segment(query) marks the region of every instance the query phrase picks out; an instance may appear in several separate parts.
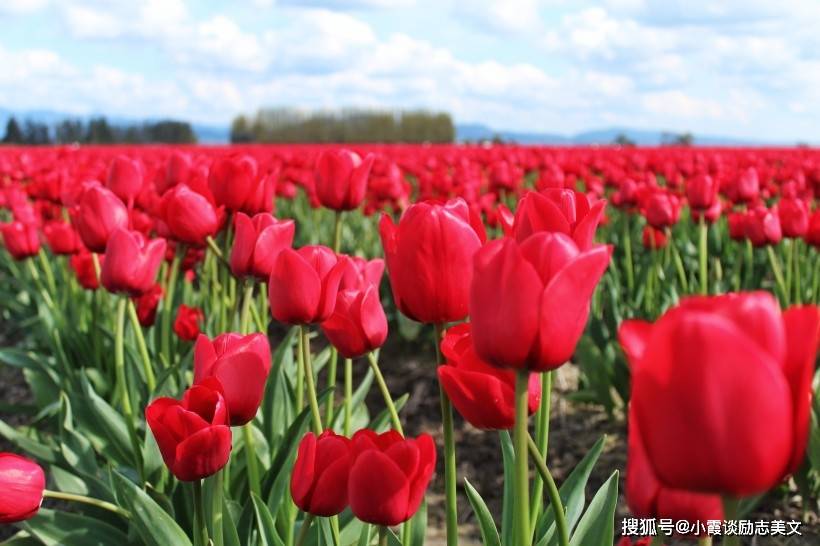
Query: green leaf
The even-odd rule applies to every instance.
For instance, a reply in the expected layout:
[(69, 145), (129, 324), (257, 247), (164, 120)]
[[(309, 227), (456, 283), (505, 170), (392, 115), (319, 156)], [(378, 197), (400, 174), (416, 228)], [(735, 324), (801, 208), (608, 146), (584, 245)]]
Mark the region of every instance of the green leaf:
[(570, 541), (570, 546), (609, 546), (613, 544), (614, 538), (614, 519), (618, 496), (618, 471), (616, 470), (597, 492), (590, 503), (589, 507), (579, 522), (577, 528)]
[(122, 464), (127, 464), (133, 460), (131, 444), (126, 424), (123, 417), (95, 392), (88, 379), (81, 375), (80, 383), (82, 395), (81, 403), (75, 405), (74, 411), (77, 418), (82, 424), (82, 432), (94, 437), (94, 430), (101, 430), (104, 436), (97, 436), (98, 440), (102, 439), (105, 443), (99, 448), (107, 455), (113, 457)]
[(284, 544), (276, 531), (274, 519), (267, 505), (255, 494), (251, 493), (261, 544), (265, 546), (283, 546)]
[(229, 502), (225, 499), (223, 499), (223, 537), (225, 546), (242, 546), (238, 533), (235, 521), (233, 517)]
[(120, 501), (132, 514), (131, 520), (138, 534), (146, 544), (157, 546), (191, 546), (191, 542), (187, 534), (182, 530), (174, 519), (153, 500), (150, 496), (137, 486), (119, 473), (113, 472), (113, 481)]
[(48, 509), (41, 509), (36, 516), (20, 525), (30, 534), (46, 546), (100, 546), (123, 545), (128, 544), (127, 536), (117, 528), (100, 520), (77, 514), (56, 511)]
[(502, 544), (508, 546), (512, 544), (513, 534), (514, 492), (514, 476), (515, 456), (513, 446), (509, 431), (500, 431), (499, 435), (503, 459), (504, 486), (503, 490), (502, 513)]
[(483, 546), (500, 546), (500, 540), (497, 528), (494, 520), (486, 504), (480, 495), (470, 483), (469, 481), (465, 479), (465, 490), (469, 501), (478, 520), (482, 539)]

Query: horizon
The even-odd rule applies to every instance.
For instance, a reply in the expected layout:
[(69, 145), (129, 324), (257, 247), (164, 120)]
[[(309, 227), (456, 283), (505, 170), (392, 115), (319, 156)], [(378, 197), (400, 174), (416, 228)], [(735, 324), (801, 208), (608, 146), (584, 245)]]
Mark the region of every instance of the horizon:
[(610, 128), (714, 135), (752, 142), (819, 142), (813, 120), (820, 118), (820, 44), (811, 24), (820, 19), (820, 5), (810, 0), (790, 0), (775, 9), (762, 0), (726, 2), (717, 8), (706, 1), (607, 0), (602, 2), (550, 0), (476, 1), (384, 0), (278, 0), (245, 0), (226, 7), (215, 1), (153, 0), (138, 2), (87, 0), (9, 0), (0, 7), (0, 18), (8, 29), (0, 43), (0, 56), (8, 70), (0, 80), (0, 108), (14, 112), (48, 110), (83, 117), (96, 114), (137, 120), (171, 118), (202, 125), (227, 126), (234, 117), (274, 105), (311, 110), (340, 108), (425, 109), (449, 112), (457, 125), (481, 124), (500, 132), (543, 133), (569, 136)]

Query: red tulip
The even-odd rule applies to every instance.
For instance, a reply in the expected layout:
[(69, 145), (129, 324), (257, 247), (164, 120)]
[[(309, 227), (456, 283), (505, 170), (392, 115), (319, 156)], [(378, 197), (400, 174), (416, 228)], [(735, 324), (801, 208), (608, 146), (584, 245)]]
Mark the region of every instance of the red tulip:
[(194, 350), (194, 383), (198, 385), (210, 377), (215, 377), (222, 386), (222, 392), (230, 412), (230, 421), (232, 426), (241, 426), (251, 421), (255, 416), (263, 397), (266, 383), (271, 364), (270, 346), (265, 334), (257, 333), (244, 336), (234, 333), (224, 333), (211, 340), (201, 333), (197, 338)]
[(139, 323), (144, 327), (151, 327), (155, 322), (158, 305), (162, 299), (164, 292), (161, 284), (155, 284), (149, 290), (134, 298), (135, 305)]
[(350, 289), (357, 290), (363, 289), (369, 286), (373, 286), (377, 288), (380, 286), (385, 266), (384, 260), (378, 258), (369, 260), (356, 256), (346, 256), (342, 258), (345, 262), (344, 272), (341, 279), (339, 289), (344, 290)]
[(306, 433), (299, 445), (298, 452), (291, 476), (290, 489), (294, 504), (305, 512), (317, 516), (327, 517), (339, 514), (348, 506), (348, 479), (352, 461), (351, 442), (348, 438), (336, 434), (331, 430), (327, 430), (317, 437), (313, 432)]
[(164, 239), (155, 239), (148, 241), (138, 232), (121, 229), (116, 229), (110, 237), (106, 251), (106, 259), (101, 269), (101, 280), (104, 287), (111, 292), (126, 292), (132, 296), (137, 296), (150, 290), (154, 284), (158, 271), (164, 257), (166, 243)]
[(672, 226), (678, 222), (680, 213), (680, 204), (679, 200), (675, 195), (665, 191), (653, 191), (647, 196), (644, 208), (644, 214), (649, 225), (657, 229), (662, 229)]
[(480, 250), (475, 256), (475, 271), (471, 289), (470, 312), (474, 344), (478, 356), (495, 366), (543, 371), (557, 368), (569, 360), (585, 327), (589, 312), (590, 300), (597, 283), (609, 264), (611, 248), (600, 244), (582, 252), (570, 237), (562, 233), (538, 232), (520, 244), (509, 238), (493, 241)]
[(368, 286), (360, 290), (342, 290), (338, 292), (335, 306), (333, 312), (328, 319), (321, 323), (321, 327), (326, 337), (344, 358), (355, 358), (365, 354), (383, 345), (387, 337), (388, 329), (387, 320), (379, 298), (378, 287)]
[(758, 199), (760, 191), (760, 184), (757, 170), (753, 167), (749, 167), (739, 178), (737, 184), (737, 193), (740, 200), (747, 202), (753, 202)]
[(200, 246), (204, 245), (208, 236), (213, 236), (219, 228), (219, 218), (216, 210), (210, 201), (204, 196), (194, 191), (184, 184), (176, 186), (164, 194), (161, 208), (163, 220), (169, 231), (172, 238), (181, 242)]
[(181, 481), (194, 481), (210, 476), (224, 467), (230, 457), (232, 437), (229, 422), (228, 408), (221, 394), (219, 382), (212, 379), (205, 383), (193, 386), (186, 391), (181, 401), (167, 397), (154, 400), (146, 409), (146, 420), (155, 438), (164, 462), (171, 472)]
[(418, 509), (435, 469), (436, 449), (432, 437), (423, 433), (416, 439), (406, 439), (393, 429), (380, 435), (367, 428), (355, 433), (352, 439), (353, 449), (353, 461), (348, 480), (348, 499), (352, 513), (360, 520), (374, 525), (394, 526), (410, 519)]
[(40, 508), (42, 502), (45, 485), (45, 476), (41, 467), (35, 462), (23, 457), (10, 453), (0, 453), (0, 497), (0, 524), (8, 524), (26, 520), (36, 515)]
[(128, 229), (128, 212), (124, 204), (114, 193), (107, 189), (95, 184), (88, 187), (82, 194), (76, 211), (72, 216), (72, 220), (85, 246), (93, 252), (104, 252), (109, 238), (117, 228)]
[(252, 219), (240, 211), (236, 216), (235, 225), (235, 237), (230, 258), (231, 269), (234, 276), (241, 277), (252, 275), (263, 281), (267, 281), (279, 252), (284, 248), (291, 247), (295, 232), (295, 224), (293, 220), (278, 220), (270, 213), (261, 213), (254, 215)]
[(665, 230), (657, 229), (649, 225), (645, 225), (643, 230), (642, 239), (643, 246), (648, 249), (653, 249), (655, 250), (665, 248), (668, 243), (668, 239)]
[(467, 316), (473, 255), (480, 247), (484, 238), (483, 228), (478, 228), (471, 220), (468, 205), (461, 199), (454, 199), (445, 205), (423, 202), (412, 205), (403, 215), (397, 227), (387, 214), (382, 217), (379, 228), (394, 299), (399, 310), (413, 320), (428, 323), (443, 323), (461, 320)]
[(211, 166), (208, 179), (208, 185), (216, 203), (232, 211), (242, 210), (246, 202), (257, 187), (257, 164), (253, 157), (246, 155), (218, 158)]
[(752, 243), (756, 247), (764, 246), (768, 244), (778, 244), (782, 239), (782, 231), (779, 217), (777, 210), (769, 209), (762, 205), (747, 211), (744, 222), (746, 236)]
[[(94, 264), (92, 253), (84, 250), (70, 257), (69, 264), (74, 271), (78, 282), (85, 290), (96, 290), (99, 286), (99, 280), (98, 273)], [(101, 267), (104, 262), (104, 255), (98, 255), (98, 259)]]
[(271, 313), (274, 319), (287, 324), (308, 324), (320, 322), (328, 319), (333, 311), (343, 270), (344, 264), (331, 249), (323, 246), (307, 246), (296, 250), (287, 247), (281, 251), (276, 259), (269, 281), (269, 299)]
[(176, 317), (173, 325), (173, 329), (175, 333), (180, 339), (188, 341), (194, 341), (200, 333), (200, 322), (204, 319), (204, 315), (201, 309), (195, 307), (191, 307), (181, 304), (178, 309)]
[(777, 206), (783, 234), (785, 237), (794, 238), (803, 237), (809, 229), (809, 208), (807, 202), (803, 200), (795, 198), (785, 198), (780, 200)]
[(187, 184), (191, 177), (193, 168), (192, 161), (190, 156), (176, 150), (171, 156), (168, 161), (164, 179), (160, 178), (157, 182), (157, 191), (161, 194), (173, 187), (180, 184)]
[(812, 387), (811, 383), (820, 328), (820, 311), (816, 306), (794, 307), (782, 313), (771, 293), (759, 292), (711, 297), (690, 297), (663, 315), (655, 324), (631, 320), (621, 326), (620, 337), (633, 371), (632, 403), (634, 415), (650, 463), (662, 485), (677, 489), (744, 496), (768, 490), (799, 467), (806, 451)]
[(45, 224), (43, 228), (44, 235), (49, 247), (54, 254), (59, 255), (71, 255), (80, 251), (82, 245), (79, 236), (73, 227), (68, 223), (61, 221), (50, 221)]
[(363, 160), (355, 153), (346, 149), (329, 149), (322, 153), (318, 160), (316, 170), (315, 191), (320, 203), (325, 207), (338, 211), (352, 210), (358, 208), (364, 199), (366, 193), (369, 174), (375, 158), (373, 155), (369, 155)]
[(602, 216), (606, 202), (602, 200), (590, 204), (588, 197), (582, 193), (567, 189), (549, 188), (540, 192), (530, 192), (525, 194), (520, 201), (516, 211), (513, 229), (516, 240), (522, 242), (535, 232), (552, 232), (565, 234), (574, 240), (579, 249), (586, 250), (593, 245), (595, 233)]
[(746, 239), (746, 212), (730, 212), (727, 216), (727, 220), (729, 235), (732, 240), (738, 241), (742, 241)]
[(25, 224), (19, 221), (15, 221), (10, 223), (0, 224), (0, 232), (2, 232), (3, 242), (10, 255), (16, 260), (22, 260), (29, 257), (37, 255), (40, 249), (40, 244), (38, 230), (36, 224)]
[(705, 211), (713, 207), (718, 200), (719, 180), (708, 175), (699, 175), (689, 180), (686, 184), (686, 193), (687, 199), (691, 208), (701, 211)]
[[(493, 366), (479, 358), (474, 349), (470, 323), (463, 323), (448, 329), (441, 344), (442, 353), (446, 358), (446, 365), (438, 366), (438, 377), (443, 388), (459, 413), (471, 424), (479, 429), (492, 430), (511, 429), (515, 423), (515, 373), (511, 370), (506, 370)], [(538, 408), (541, 398), (541, 382), (538, 374), (530, 374), (528, 402), (529, 413), (533, 414)]]
[(137, 160), (133, 160), (126, 156), (120, 155), (114, 158), (109, 166), (106, 182), (106, 186), (125, 203), (132, 203), (142, 189), (143, 183), (143, 171), (141, 163)]
[(809, 223), (805, 236), (806, 242), (820, 249), (820, 207), (810, 216)]

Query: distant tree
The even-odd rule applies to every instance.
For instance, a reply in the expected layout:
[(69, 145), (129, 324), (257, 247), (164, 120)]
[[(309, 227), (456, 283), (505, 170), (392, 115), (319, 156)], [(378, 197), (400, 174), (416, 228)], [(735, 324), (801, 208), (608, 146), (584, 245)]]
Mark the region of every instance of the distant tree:
[(239, 115), (232, 123), (230, 134), (230, 141), (233, 143), (242, 143), (251, 142), (255, 139), (250, 124), (245, 116)]
[(164, 120), (150, 124), (146, 124), (143, 128), (142, 142), (154, 142), (175, 144), (196, 143), (196, 137), (190, 123), (172, 120)]
[(694, 142), (694, 135), (690, 132), (685, 132), (678, 135), (677, 136), (674, 141), (675, 144), (681, 146), (691, 146)]
[(116, 142), (114, 129), (109, 124), (105, 117), (97, 117), (99, 118), (94, 118), (89, 121), (86, 133), (84, 139), (85, 143), (96, 144), (108, 144)]
[(629, 147), (631, 146), (635, 146), (635, 142), (631, 139), (624, 133), (619, 133), (612, 142), (615, 144), (621, 146), (625, 146)]
[(82, 141), (86, 130), (82, 121), (66, 119), (57, 124), (54, 131), (55, 135), (55, 142), (62, 144), (66, 144), (80, 142)]
[(23, 144), (23, 134), (18, 123), (14, 117), (11, 117), (7, 122), (5, 135), (2, 142), (8, 144)]
[(31, 120), (26, 120), (23, 132), (23, 142), (28, 145), (46, 145), (51, 143), (49, 126), (44, 123), (38, 122)]

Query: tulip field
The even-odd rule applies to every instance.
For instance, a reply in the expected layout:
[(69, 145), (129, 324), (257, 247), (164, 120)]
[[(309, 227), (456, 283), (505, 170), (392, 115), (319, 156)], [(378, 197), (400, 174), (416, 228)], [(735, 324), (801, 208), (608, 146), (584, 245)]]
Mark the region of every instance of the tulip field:
[[(509, 145), (224, 146), (0, 147), (0, 545), (304, 546), (401, 545), (574, 546), (820, 544), (820, 374), (820, 151), (808, 148), (536, 147)], [(558, 405), (598, 414), (616, 438), (585, 434), (581, 452), (556, 433)], [(425, 401), (408, 376), (411, 361), (435, 387)], [(621, 437), (625, 460), (609, 457)], [(420, 419), (419, 405), (434, 408)]]

